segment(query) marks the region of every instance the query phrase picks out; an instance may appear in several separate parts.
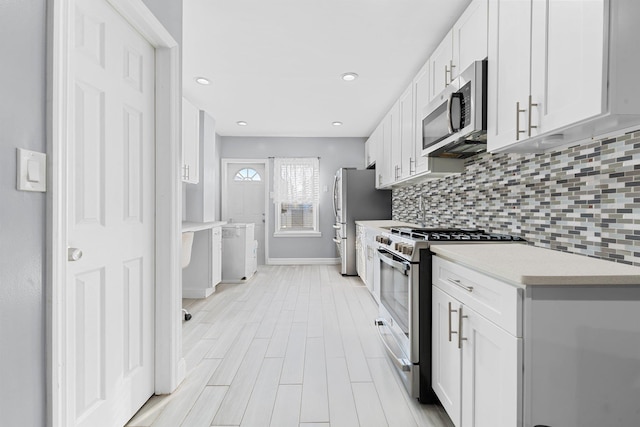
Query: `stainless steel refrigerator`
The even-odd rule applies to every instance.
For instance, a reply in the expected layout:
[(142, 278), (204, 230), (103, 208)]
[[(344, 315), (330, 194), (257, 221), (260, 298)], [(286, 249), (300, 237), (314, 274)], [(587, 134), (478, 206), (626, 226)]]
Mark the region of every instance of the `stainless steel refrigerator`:
[(335, 218), (334, 228), (336, 233), (335, 240), (339, 256), (341, 260), (341, 274), (346, 275), (356, 275), (356, 228), (355, 221), (364, 220), (384, 220), (391, 219), (392, 211), (392, 196), (390, 190), (375, 190), (375, 170), (371, 169), (363, 170), (352, 168), (342, 168), (337, 171), (334, 180), (333, 199)]

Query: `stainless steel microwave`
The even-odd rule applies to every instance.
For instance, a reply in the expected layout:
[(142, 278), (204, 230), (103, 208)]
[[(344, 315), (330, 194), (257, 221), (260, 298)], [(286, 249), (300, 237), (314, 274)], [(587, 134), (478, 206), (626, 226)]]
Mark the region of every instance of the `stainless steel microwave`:
[(486, 150), (487, 108), (487, 60), (475, 62), (465, 70), (433, 101), (425, 109), (422, 121), (422, 155), (430, 157), (463, 158), (469, 157)]

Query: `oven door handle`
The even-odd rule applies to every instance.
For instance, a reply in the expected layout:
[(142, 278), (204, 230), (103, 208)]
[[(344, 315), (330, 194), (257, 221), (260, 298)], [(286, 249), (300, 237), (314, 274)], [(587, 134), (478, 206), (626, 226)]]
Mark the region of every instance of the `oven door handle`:
[[(381, 318), (377, 318), (374, 322), (377, 328), (378, 334), (389, 355), (392, 357), (392, 360), (399, 370), (406, 372), (412, 371), (411, 370), (412, 363), (407, 359), (398, 357), (392, 350), (387, 343), (380, 330), (381, 326), (388, 327), (386, 320)], [(397, 343), (397, 340), (391, 331), (391, 335)]]
[(406, 275), (408, 270), (412, 267), (409, 262), (403, 262), (395, 261), (389, 253), (389, 252), (383, 249), (378, 249), (380, 257), (379, 257), (381, 261), (391, 266), (396, 269), (400, 270), (404, 274)]

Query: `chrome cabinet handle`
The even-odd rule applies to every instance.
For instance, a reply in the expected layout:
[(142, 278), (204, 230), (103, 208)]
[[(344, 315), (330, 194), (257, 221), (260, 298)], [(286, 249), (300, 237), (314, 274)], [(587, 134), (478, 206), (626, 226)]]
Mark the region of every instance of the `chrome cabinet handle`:
[(525, 132), (525, 130), (520, 130), (520, 113), (522, 113), (526, 111), (527, 110), (521, 109), (520, 110), (520, 105), (519, 100), (516, 104), (516, 138), (517, 142), (520, 138), (520, 134)]
[(529, 95), (529, 100), (528, 121), (528, 135), (530, 138), (531, 134), (531, 130), (533, 129), (537, 129), (537, 125), (532, 125), (532, 107), (537, 107), (538, 105), (537, 103), (533, 103), (532, 101), (532, 97), (533, 96)]
[[(404, 358), (398, 357), (392, 350), (382, 335), (380, 331), (380, 327), (384, 326), (388, 327), (387, 323), (383, 318), (375, 319), (374, 323), (377, 328), (379, 336), (389, 355), (391, 355), (393, 359), (394, 364), (401, 370), (408, 373), (411, 369), (411, 362)], [(392, 332), (391, 336), (393, 337), (399, 347), (401, 346), (399, 341)]]
[(335, 229), (341, 229), (341, 225), (339, 224), (334, 224), (332, 227)]
[(457, 332), (453, 331), (452, 328), (452, 313), (454, 313), (458, 311), (459, 310), (453, 310), (452, 307), (452, 303), (448, 301), (448, 338), (449, 342), (452, 342), (452, 336), (453, 334), (457, 334)]
[(450, 82), (452, 82), (454, 81), (453, 74), (453, 68), (457, 67), (453, 64), (452, 60), (450, 60), (450, 66), (449, 70)]
[(415, 166), (414, 166), (412, 170), (412, 165), (415, 165), (416, 162), (412, 157), (410, 157), (409, 162), (409, 175), (411, 175), (415, 173), (416, 171)]
[(68, 248), (68, 261), (74, 262), (79, 260), (82, 258), (83, 254), (82, 250), (78, 248)]
[(341, 244), (341, 241), (335, 238), (332, 240), (337, 244)]
[(450, 74), (450, 71), (446, 65), (445, 66), (445, 71), (444, 75), (445, 81), (445, 86), (446, 88), (449, 84), (449, 82), (450, 78), (447, 78), (447, 74)]
[(464, 318), (468, 318), (468, 316), (464, 315), (463, 314), (462, 307), (461, 305), (458, 311), (458, 348), (461, 349), (462, 347), (462, 341), (466, 341), (468, 339), (462, 337), (462, 322)]
[(464, 285), (461, 281), (457, 279), (447, 278), (447, 281), (469, 292), (471, 292), (473, 291), (473, 287), (472, 286)]

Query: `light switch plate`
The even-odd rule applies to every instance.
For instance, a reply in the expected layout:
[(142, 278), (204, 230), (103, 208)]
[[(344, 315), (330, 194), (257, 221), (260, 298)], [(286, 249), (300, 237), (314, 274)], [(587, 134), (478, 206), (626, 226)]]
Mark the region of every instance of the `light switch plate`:
[(46, 154), (43, 153), (17, 148), (17, 189), (23, 191), (46, 192)]

